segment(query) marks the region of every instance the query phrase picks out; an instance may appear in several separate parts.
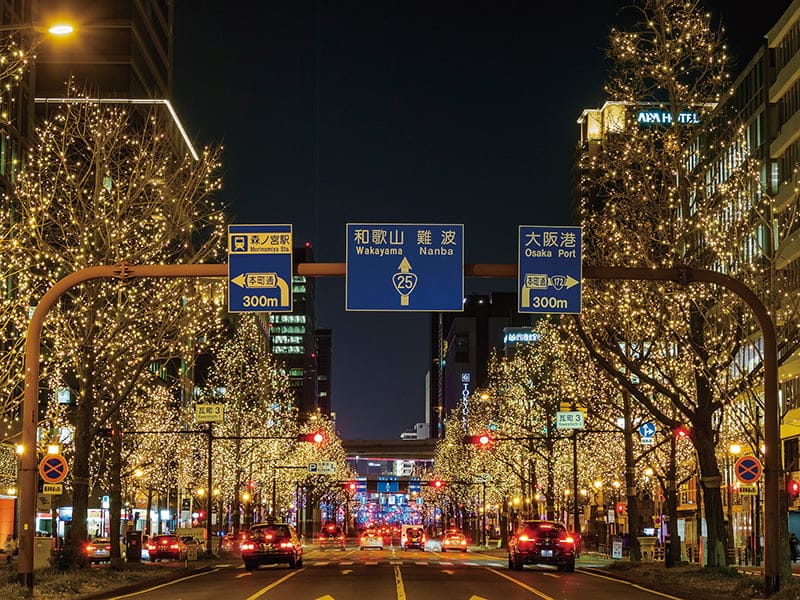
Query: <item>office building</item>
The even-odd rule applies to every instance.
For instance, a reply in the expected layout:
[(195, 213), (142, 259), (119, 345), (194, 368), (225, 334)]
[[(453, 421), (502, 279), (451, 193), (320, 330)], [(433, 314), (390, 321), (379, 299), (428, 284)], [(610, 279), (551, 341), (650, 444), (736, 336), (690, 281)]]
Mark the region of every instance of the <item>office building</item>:
[(494, 352), (501, 356), (506, 352), (504, 336), (506, 328), (530, 328), (531, 316), (517, 313), (517, 295), (513, 293), (469, 294), (464, 301), (464, 311), (460, 313), (434, 313), (431, 317), (430, 337), (431, 341), (431, 367), (426, 380), (428, 416), (430, 437), (443, 438), (443, 424), (447, 414), (455, 408), (460, 400), (466, 399), (476, 390), (486, 385), (488, 361)]
[[(319, 376), (317, 356), (318, 349), (315, 325), (315, 287), (313, 278), (295, 275), (292, 282), (293, 310), (289, 313), (270, 313), (269, 344), (272, 352), (278, 360), (283, 362), (289, 375), (290, 386), (293, 391), (296, 405), (302, 416), (308, 416), (316, 412), (319, 407)], [(293, 258), (294, 264), (314, 262), (312, 247), (308, 244), (294, 249)], [(323, 346), (324, 357), (330, 366), (329, 336), (327, 336), (328, 344), (327, 348)], [(326, 372), (323, 384), (326, 385), (330, 374)], [(326, 344), (324, 334), (319, 342)]]

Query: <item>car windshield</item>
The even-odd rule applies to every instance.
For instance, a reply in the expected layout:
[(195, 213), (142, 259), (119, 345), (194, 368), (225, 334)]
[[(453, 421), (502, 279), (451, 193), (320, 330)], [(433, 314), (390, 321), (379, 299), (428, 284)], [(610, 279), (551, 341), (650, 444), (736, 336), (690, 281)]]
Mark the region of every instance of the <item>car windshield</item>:
[(290, 537), (291, 533), (287, 525), (274, 525), (273, 526), (255, 527), (251, 529), (251, 533), (252, 537), (257, 538), (270, 539)]
[(530, 523), (526, 523), (524, 529), (524, 534), (533, 537), (557, 538), (566, 533), (566, 529), (561, 525), (557, 523), (541, 522), (532, 522)]

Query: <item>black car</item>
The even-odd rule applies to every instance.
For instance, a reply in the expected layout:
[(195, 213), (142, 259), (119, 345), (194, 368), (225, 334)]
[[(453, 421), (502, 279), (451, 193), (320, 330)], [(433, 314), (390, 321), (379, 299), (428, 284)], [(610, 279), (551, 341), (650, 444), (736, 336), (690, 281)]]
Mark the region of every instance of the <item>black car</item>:
[(521, 570), (525, 564), (533, 564), (556, 565), (559, 571), (574, 572), (575, 566), (575, 542), (573, 538), (562, 524), (554, 521), (534, 520), (523, 521), (509, 541), (508, 550), (508, 567), (513, 570)]
[(301, 541), (296, 531), (291, 525), (284, 523), (267, 523), (251, 526), (246, 539), (241, 542), (241, 554), (246, 571), (256, 570), (261, 564), (287, 564), (292, 569), (301, 567), (303, 563), (303, 550)]

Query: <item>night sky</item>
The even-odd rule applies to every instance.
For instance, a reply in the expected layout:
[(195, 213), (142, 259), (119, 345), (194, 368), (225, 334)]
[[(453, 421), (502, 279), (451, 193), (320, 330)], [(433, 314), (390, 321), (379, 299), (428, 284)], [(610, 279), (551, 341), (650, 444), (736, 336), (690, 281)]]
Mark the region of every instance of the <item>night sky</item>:
[[(612, 25), (625, 26), (628, 0), (587, 2), (486, 1), (274, 0), (214, 3), (177, 0), (176, 5), (174, 104), (196, 144), (223, 143), (225, 187), (220, 197), (237, 223), (293, 223), (296, 243), (311, 241), (318, 262), (344, 262), (346, 222), (460, 223), (465, 225), (465, 263), (516, 263), (517, 225), (569, 225), (571, 161), (577, 138), (577, 120), (583, 109), (602, 106), (606, 40)], [(333, 329), (332, 403), (343, 438), (394, 439), (424, 419), (424, 377), (429, 364), (428, 314), (348, 313), (344, 310), (344, 278), (317, 279), (317, 327)], [(731, 53), (743, 67), (791, 1), (734, 2), (719, 0), (703, 4), (726, 25)], [(513, 291), (513, 281), (467, 279), (466, 292)]]

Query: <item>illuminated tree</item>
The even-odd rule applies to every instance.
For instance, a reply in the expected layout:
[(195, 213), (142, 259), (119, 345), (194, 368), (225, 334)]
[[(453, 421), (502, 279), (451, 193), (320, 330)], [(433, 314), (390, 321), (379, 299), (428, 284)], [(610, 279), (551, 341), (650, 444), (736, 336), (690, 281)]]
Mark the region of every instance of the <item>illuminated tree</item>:
[(216, 351), (208, 383), (200, 402), (223, 402), (226, 420), (215, 428), (215, 434), (219, 439), (214, 446), (213, 453), (215, 485), (219, 487), (223, 501), (231, 507), (231, 525), (235, 534), (239, 532), (242, 501), (250, 508), (258, 491), (260, 500), (268, 501), (271, 466), (290, 451), (292, 434), (297, 430), (297, 411), (293, 405), (287, 375), (281, 366), (267, 350), (265, 337), (254, 315), (244, 315), (237, 319), (231, 339), (221, 344)]
[[(764, 239), (772, 239), (766, 208), (770, 200), (764, 196), (757, 166), (748, 155), (748, 133), (734, 107), (722, 104), (729, 84), (726, 55), (721, 33), (712, 29), (710, 18), (695, 0), (645, 0), (638, 9), (641, 19), (630, 31), (612, 30), (609, 54), (613, 65), (606, 91), (622, 108), (606, 125), (601, 146), (583, 156), (579, 186), (580, 213), (587, 262), (607, 266), (696, 267), (714, 269), (740, 278), (770, 303), (776, 292), (769, 284), (774, 257)], [(725, 408), (749, 397), (751, 417), (761, 398), (757, 386), (763, 373), (756, 323), (738, 299), (727, 291), (708, 286), (637, 282), (598, 282), (584, 287), (584, 309), (577, 321), (577, 332), (595, 360), (637, 401), (667, 429), (690, 424), (690, 438), (697, 452), (707, 525), (709, 566), (727, 564), (726, 538), (720, 488), (721, 476), (715, 453)], [(637, 108), (655, 108), (670, 116), (666, 125), (645, 127), (636, 123)], [(788, 358), (797, 347), (796, 319), (784, 321), (780, 354)], [(752, 419), (752, 432), (758, 429), (757, 419)]]
[[(36, 130), (34, 146), (3, 210), (0, 255), (6, 292), (0, 300), (6, 356), (3, 403), (8, 411), (18, 402), (21, 391), (21, 338), (27, 326), (30, 309), (50, 286), (69, 273), (92, 265), (202, 262), (215, 259), (223, 247), (223, 215), (211, 197), (220, 185), (217, 175), (218, 150), (206, 149), (197, 161), (175, 143), (166, 115), (119, 104), (98, 104), (75, 94), (71, 101), (59, 105)], [(42, 376), (61, 378), (60, 383), (73, 391), (75, 435), (73, 466), (73, 549), (86, 537), (86, 519), (90, 474), (90, 457), (99, 429), (121, 419), (121, 412), (136, 408), (125, 403), (145, 393), (148, 372), (177, 377), (190, 373), (193, 358), (219, 322), (221, 285), (179, 279), (88, 282), (67, 292), (45, 321), (43, 335)]]

